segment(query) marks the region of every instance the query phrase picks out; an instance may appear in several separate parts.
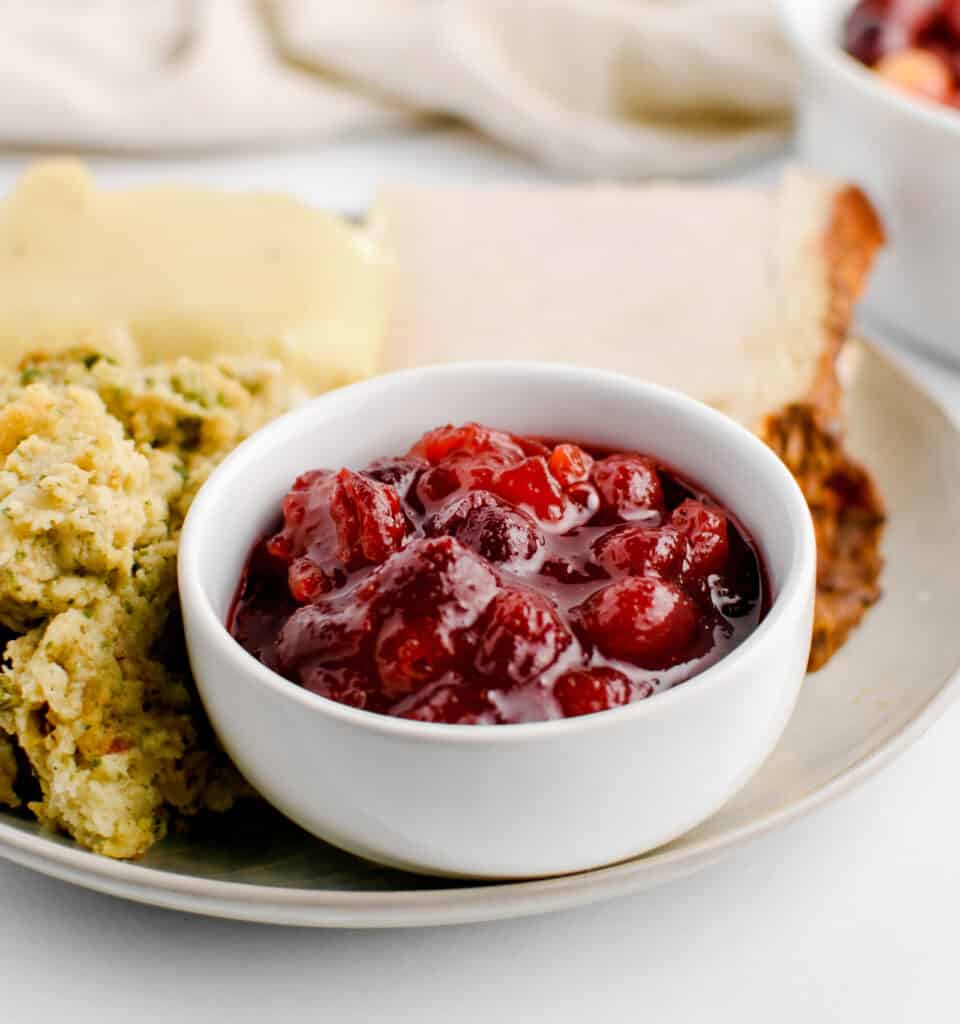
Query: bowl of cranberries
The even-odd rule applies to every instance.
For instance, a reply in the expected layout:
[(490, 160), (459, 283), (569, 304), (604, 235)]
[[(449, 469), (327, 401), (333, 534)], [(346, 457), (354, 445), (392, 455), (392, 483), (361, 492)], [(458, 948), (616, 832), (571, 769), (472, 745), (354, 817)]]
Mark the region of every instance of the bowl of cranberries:
[(782, 19), (798, 59), (797, 151), (812, 167), (863, 186), (884, 225), (888, 243), (879, 256), (862, 306), (883, 330), (955, 360), (960, 356), (956, 326), (960, 319), (960, 292), (953, 283), (953, 270), (960, 260), (960, 204), (956, 200), (956, 168), (960, 162), (960, 0), (781, 0)]
[(389, 375), (328, 394), (249, 438), (213, 475), (195, 499), (180, 544), (180, 587), (188, 645), (197, 685), (221, 741), (251, 783), (281, 811), (321, 838), (376, 861), (422, 872), (475, 877), (534, 877), (586, 869), (641, 853), (693, 827), (731, 797), (766, 757), (785, 725), (801, 685), (809, 644), (816, 554), (808, 509), (790, 473), (761, 442), (726, 417), (684, 396), (627, 377), (562, 366), (493, 363), (449, 365)]

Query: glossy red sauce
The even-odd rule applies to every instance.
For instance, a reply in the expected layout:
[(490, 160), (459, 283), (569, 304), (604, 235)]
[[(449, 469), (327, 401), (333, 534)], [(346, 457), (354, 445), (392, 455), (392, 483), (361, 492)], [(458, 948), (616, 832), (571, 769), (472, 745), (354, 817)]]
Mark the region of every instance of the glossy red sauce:
[(538, 721), (595, 712), (643, 699), (689, 678), (734, 649), (761, 621), (768, 602), (764, 571), (754, 544), (733, 516), (690, 481), (647, 456), (516, 436), (473, 424), (430, 431), (404, 455), (377, 460), (363, 471), (314, 469), (298, 478), (285, 498), (277, 531), (255, 546), (240, 582), (228, 626), (236, 640), (267, 666), (314, 693), (370, 711), (425, 721), (468, 724)]
[(843, 25), (843, 45), (848, 53), (872, 69), (891, 86), (916, 96), (935, 101), (952, 108), (960, 108), (960, 0), (860, 0), (851, 9)]

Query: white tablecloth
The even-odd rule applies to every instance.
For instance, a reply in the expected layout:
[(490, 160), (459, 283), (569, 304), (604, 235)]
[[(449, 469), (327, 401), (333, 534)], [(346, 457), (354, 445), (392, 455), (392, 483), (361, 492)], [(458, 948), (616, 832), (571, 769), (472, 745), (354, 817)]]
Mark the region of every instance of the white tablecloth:
[[(954, 707), (921, 742), (864, 788), (694, 877), (623, 900), (537, 918), (467, 927), (397, 932), (304, 931), (217, 921), (143, 907), (68, 886), (0, 861), (0, 1018), (4, 1024), (226, 1022), (442, 1022), (710, 1022), (714, 1024), (938, 1023), (957, 1020), (957, 925), (960, 908), (960, 707)], [(379, 179), (398, 176), (484, 180), (542, 174), (517, 157), (453, 134), (368, 140), (287, 155), (139, 163), (103, 158), (93, 161), (104, 181), (117, 183), (162, 177), (207, 181), (228, 187), (282, 187), (318, 202), (353, 210), (364, 209)], [(919, 376), (960, 416), (960, 374), (914, 357)], [(0, 159), (0, 186), (5, 188), (26, 158)]]

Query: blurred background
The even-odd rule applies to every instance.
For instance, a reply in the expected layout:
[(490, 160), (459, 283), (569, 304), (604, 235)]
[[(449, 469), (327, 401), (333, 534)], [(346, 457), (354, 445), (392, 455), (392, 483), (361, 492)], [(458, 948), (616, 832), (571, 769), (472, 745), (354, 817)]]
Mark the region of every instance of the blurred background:
[(4, 0), (0, 5), (0, 142), (7, 146), (100, 151), (141, 155), (260, 151), (391, 130), (459, 123), (561, 174), (618, 178), (702, 174), (730, 168), (782, 145), (789, 127), (792, 61), (778, 24), (775, 0), (148, 0)]

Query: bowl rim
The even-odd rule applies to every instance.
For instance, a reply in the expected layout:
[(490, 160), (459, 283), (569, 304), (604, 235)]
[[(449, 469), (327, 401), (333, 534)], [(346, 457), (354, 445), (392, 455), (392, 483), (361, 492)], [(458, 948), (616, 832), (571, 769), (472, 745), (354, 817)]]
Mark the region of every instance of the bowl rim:
[[(606, 728), (629, 718), (667, 713), (669, 708), (698, 698), (705, 690), (733, 682), (739, 668), (762, 644), (775, 641), (776, 633), (804, 614), (813, 596), (816, 561), (815, 535), (808, 505), (793, 475), (768, 446), (736, 421), (684, 393), (623, 374), (560, 363), (494, 360), (431, 365), (384, 374), (325, 393), (292, 410), (250, 435), (220, 463), (195, 496), (182, 529), (178, 553), (178, 585), (186, 630), (203, 630), (218, 658), (283, 698), (352, 726), (389, 735), (443, 743), (510, 743), (528, 739), (549, 740), (569, 733)], [(264, 665), (235, 640), (215, 611), (199, 572), (199, 538), (207, 518), (217, 512), (219, 492), (265, 449), (271, 449), (305, 431), (306, 423), (335, 414), (340, 407), (414, 380), (473, 375), (480, 373), (532, 375), (555, 381), (575, 379), (579, 387), (604, 385), (630, 388), (639, 402), (652, 400), (672, 407), (674, 413), (702, 421), (704, 435), (728, 434), (764, 471), (788, 512), (794, 540), (792, 556), (780, 588), (762, 622), (738, 647), (683, 683), (645, 700), (582, 716), (534, 722), (476, 725), (421, 722), (351, 707), (307, 691)]]
[(781, 0), (777, 0), (781, 24), (796, 50), (841, 79), (871, 102), (883, 103), (902, 117), (915, 118), (930, 128), (946, 131), (960, 138), (960, 111), (945, 107), (935, 101), (909, 95), (883, 82), (874, 72), (844, 50), (838, 38), (831, 38), (828, 33), (825, 40), (805, 26), (800, 16), (801, 5), (816, 5), (819, 11), (836, 6), (842, 12), (851, 13), (857, 0)]

